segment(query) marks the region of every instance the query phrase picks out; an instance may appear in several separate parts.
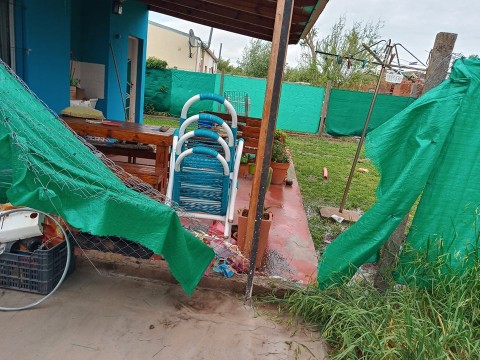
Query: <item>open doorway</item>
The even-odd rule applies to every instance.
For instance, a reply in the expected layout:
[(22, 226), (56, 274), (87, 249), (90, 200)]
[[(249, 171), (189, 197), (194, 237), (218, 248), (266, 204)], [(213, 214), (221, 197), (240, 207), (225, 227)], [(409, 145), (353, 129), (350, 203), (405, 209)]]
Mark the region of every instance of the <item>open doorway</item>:
[(138, 63), (139, 43), (139, 39), (131, 36), (129, 36), (128, 41), (128, 53), (126, 95), (126, 112), (128, 116), (127, 122), (135, 122), (136, 110), (136, 86), (138, 82)]

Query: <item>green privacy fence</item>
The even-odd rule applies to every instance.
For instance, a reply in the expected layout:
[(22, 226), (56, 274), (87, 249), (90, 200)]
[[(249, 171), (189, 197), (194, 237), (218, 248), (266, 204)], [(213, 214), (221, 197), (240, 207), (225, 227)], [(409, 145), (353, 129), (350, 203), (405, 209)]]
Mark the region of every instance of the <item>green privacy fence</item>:
[[(221, 75), (192, 72), (170, 69), (166, 70), (146, 69), (145, 105), (152, 104), (157, 112), (168, 112), (174, 116), (179, 116), (183, 105), (191, 96), (204, 92), (220, 93)], [(321, 109), (325, 89), (317, 87), (295, 84), (284, 83), (283, 85), (277, 127), (284, 130), (311, 133), (316, 133), (318, 129)], [(266, 87), (266, 80), (253, 78), (225, 75), (224, 80), (223, 90), (247, 91), (250, 100), (249, 109), (249, 117), (261, 118), (262, 114)], [(211, 102), (196, 102), (189, 111), (195, 114), (202, 110), (213, 111), (218, 111), (218, 105)]]
[[(170, 70), (146, 69), (145, 94), (145, 101), (146, 106), (153, 105), (155, 110), (159, 112), (168, 112), (175, 116), (180, 116), (183, 105), (188, 99), (194, 95), (204, 92), (210, 93), (214, 92), (216, 79), (216, 75), (203, 73), (174, 70)], [(198, 113), (203, 110), (208, 111), (212, 110), (212, 101), (204, 101), (193, 104), (190, 109), (190, 113)]]
[[(326, 120), (326, 132), (331, 135), (336, 136), (348, 136), (361, 135), (371, 102), (374, 93), (359, 92), (335, 89), (331, 89)], [(381, 94), (379, 94), (369, 123), (368, 132), (376, 128), (411, 104), (416, 99), (409, 97), (404, 97)]]
[[(146, 74), (145, 101), (146, 106), (153, 106), (156, 112), (168, 112), (174, 116), (179, 116), (183, 105), (191, 96), (204, 92), (221, 94), (221, 75), (185, 71), (169, 69), (165, 70), (147, 69)], [(281, 99), (277, 124), (277, 128), (296, 132), (313, 133), (318, 133), (322, 106), (325, 94), (325, 88), (289, 83), (283, 83)], [(351, 136), (360, 134), (368, 111), (373, 94), (368, 93), (333, 89), (330, 94), (326, 122), (326, 132), (335, 136)], [(266, 79), (262, 79), (228, 75), (225, 75), (223, 81), (223, 91), (245, 91), (249, 98), (249, 117), (261, 118), (262, 114), (266, 87)], [(379, 95), (368, 130), (374, 129), (399, 112), (413, 102), (414, 98), (386, 95)], [(211, 102), (196, 102), (191, 109), (192, 114), (203, 110), (208, 111), (218, 111), (218, 105)]]
[[(321, 109), (324, 96), (324, 89), (319, 87), (289, 83), (283, 83), (279, 110), (279, 114), (277, 120), (277, 128), (284, 130), (309, 133), (316, 133), (318, 130)], [(249, 117), (261, 118), (262, 116), (266, 86), (266, 79), (262, 79), (227, 75), (224, 75), (224, 91), (233, 90), (248, 92), (249, 102)], [(220, 75), (217, 75), (216, 93), (220, 92)]]

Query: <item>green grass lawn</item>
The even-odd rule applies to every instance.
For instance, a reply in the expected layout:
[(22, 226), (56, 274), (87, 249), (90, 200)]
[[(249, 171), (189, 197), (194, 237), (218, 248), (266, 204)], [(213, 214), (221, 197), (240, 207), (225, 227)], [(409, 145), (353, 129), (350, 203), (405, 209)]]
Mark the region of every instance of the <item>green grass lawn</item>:
[[(300, 186), (304, 204), (308, 219), (310, 229), (316, 248), (321, 251), (326, 243), (330, 242), (348, 227), (347, 223), (339, 224), (330, 219), (322, 219), (319, 215), (320, 207), (325, 206), (339, 206), (341, 201), (353, 160), (357, 149), (358, 141), (351, 138), (343, 139), (334, 139), (323, 137), (290, 134), (287, 139), (287, 144), (290, 149), (295, 167), (296, 175)], [(374, 165), (366, 159), (365, 160), (363, 150), (357, 168), (365, 168), (370, 171), (366, 173), (355, 172), (344, 209), (365, 211), (376, 201), (375, 192), (379, 179), (379, 175)], [(323, 167), (327, 167), (329, 176), (328, 180), (323, 180)]]
[(178, 128), (179, 123), (179, 119), (171, 117), (158, 117), (146, 115), (144, 117), (144, 124), (158, 126), (168, 126), (174, 128)]

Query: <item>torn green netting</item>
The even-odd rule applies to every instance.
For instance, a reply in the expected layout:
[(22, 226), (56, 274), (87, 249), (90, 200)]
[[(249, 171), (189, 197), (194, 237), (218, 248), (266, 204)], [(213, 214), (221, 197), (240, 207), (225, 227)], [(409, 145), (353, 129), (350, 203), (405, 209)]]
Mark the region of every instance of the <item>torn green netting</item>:
[[(114, 175), (111, 170), (74, 136), (72, 132), (30, 92), (0, 64), (0, 164), (0, 198), (5, 201), (5, 197), (15, 205), (20, 205), (59, 215), (75, 228), (99, 236), (119, 236), (141, 244), (156, 253), (163, 255), (175, 277), (187, 293), (191, 294), (214, 256), (214, 251), (204, 244), (183, 228), (177, 215), (173, 209), (146, 196), (126, 187), (121, 180)], [(11, 186), (6, 188), (7, 181)]]
[[(424, 251), (435, 239), (448, 243), (441, 250), (452, 254), (451, 267), (464, 266), (464, 254), (473, 249), (479, 236), (475, 221), (480, 200), (480, 185), (478, 178), (480, 171), (480, 127), (477, 122), (480, 117), (480, 60), (460, 59), (455, 62), (450, 78), (420, 98), (407, 108), (370, 133), (366, 141), (367, 156), (375, 163), (382, 175), (377, 190), (378, 201), (352, 226), (327, 247), (318, 264), (318, 281), (321, 288), (339, 282), (353, 275), (357, 268), (377, 253), (399, 224), (419, 196), (423, 192), (407, 242), (415, 249)], [(429, 247), (431, 258), (438, 256), (437, 247)], [(409, 260), (404, 258), (400, 265), (408, 268)]]

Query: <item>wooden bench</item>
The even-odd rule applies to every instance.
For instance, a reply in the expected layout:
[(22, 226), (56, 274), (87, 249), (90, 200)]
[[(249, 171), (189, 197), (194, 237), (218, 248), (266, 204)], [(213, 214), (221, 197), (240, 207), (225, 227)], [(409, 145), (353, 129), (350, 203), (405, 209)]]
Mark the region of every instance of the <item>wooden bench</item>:
[(120, 166), (122, 168), (128, 173), (137, 177), (144, 182), (149, 184), (153, 187), (157, 189), (164, 195), (166, 191), (168, 177), (168, 173), (166, 169), (157, 169), (152, 165), (133, 163), (116, 160), (114, 160), (116, 165)]
[[(84, 119), (74, 118), (62, 116), (63, 120), (79, 135), (118, 139), (124, 141), (155, 145), (155, 151), (143, 148), (127, 147), (120, 147), (109, 144), (96, 143), (94, 145), (97, 149), (105, 154), (128, 173), (137, 177), (157, 189), (165, 195), (168, 178), (168, 168), (170, 147), (173, 141), (173, 128), (163, 132), (158, 131), (158, 127), (131, 123), (119, 122), (112, 126), (110, 120), (108, 125), (100, 123), (88, 122)], [(137, 159), (142, 159), (141, 163), (137, 163)]]
[[(238, 116), (238, 122), (237, 126), (238, 128), (237, 138), (244, 138), (244, 145), (243, 154), (256, 154), (258, 149), (259, 138), (261, 123), (261, 119), (242, 116)], [(219, 117), (231, 124), (231, 116), (228, 114), (213, 112), (208, 112)]]

